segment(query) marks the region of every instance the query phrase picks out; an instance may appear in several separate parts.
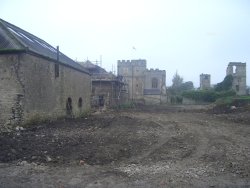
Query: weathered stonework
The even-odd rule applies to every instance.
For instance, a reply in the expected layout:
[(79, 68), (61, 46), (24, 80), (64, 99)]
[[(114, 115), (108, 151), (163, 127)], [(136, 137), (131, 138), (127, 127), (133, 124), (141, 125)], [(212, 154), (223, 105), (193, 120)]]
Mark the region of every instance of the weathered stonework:
[(209, 74), (201, 74), (200, 77), (200, 89), (202, 90), (206, 90), (211, 88), (211, 75)]
[(166, 72), (165, 70), (153, 69), (148, 70), (148, 68), (145, 73), (144, 90), (144, 98), (146, 102), (147, 103), (151, 104), (155, 104), (165, 102), (167, 101), (166, 90)]
[(59, 51), (59, 47), (55, 48), (43, 40), (20, 28), (1, 19), (0, 20), (0, 106), (0, 130), (11, 125), (18, 125), (48, 119), (53, 119), (64, 116), (78, 116), (90, 109), (91, 83), (90, 73), (80, 65)]
[(117, 64), (118, 68), (118, 76), (123, 76), (123, 77), (128, 85), (129, 97), (129, 99), (136, 100), (143, 99), (144, 85), (145, 76), (146, 68), (146, 60), (142, 60), (140, 59), (138, 60), (126, 60), (128, 61), (123, 60), (121, 61), (119, 60)]
[(167, 100), (166, 93), (166, 84), (165, 82), (166, 78), (166, 74), (165, 70), (153, 69), (148, 70), (146, 67), (146, 60), (142, 60), (141, 59), (137, 60), (133, 60), (129, 61), (121, 60), (123, 61), (118, 61), (117, 66), (118, 64), (118, 76), (122, 76), (125, 80), (128, 85), (129, 97), (129, 99), (138, 101), (141, 100), (145, 101), (147, 103), (159, 103), (164, 102)]
[(232, 75), (233, 77), (232, 89), (236, 91), (237, 95), (246, 95), (246, 63), (236, 62), (230, 62), (228, 65), (226, 73), (228, 75)]
[(104, 79), (92, 79), (92, 105), (96, 107), (97, 106), (105, 106), (109, 107), (111, 106), (115, 106), (126, 103), (127, 101), (127, 93), (123, 89), (124, 84), (115, 78), (110, 80)]
[[(26, 53), (2, 54), (1, 52), (0, 57), (0, 111), (0, 125), (9, 124), (15, 125), (29, 122), (30, 121), (34, 121), (38, 118), (55, 118), (67, 115), (67, 102), (70, 98), (72, 101), (72, 116), (78, 116), (84, 111), (89, 110), (90, 106), (91, 84), (90, 75), (62, 64), (59, 65), (59, 77), (55, 77), (55, 64), (57, 62), (37, 55)], [(79, 106), (80, 97), (83, 105)]]
[(88, 60), (86, 62), (82, 62), (83, 67), (88, 70), (91, 74), (92, 86), (92, 97), (91, 103), (92, 107), (108, 107), (120, 105), (128, 102), (128, 93), (126, 87), (126, 85), (122, 77), (114, 75), (113, 73), (107, 71), (101, 67), (92, 63)]

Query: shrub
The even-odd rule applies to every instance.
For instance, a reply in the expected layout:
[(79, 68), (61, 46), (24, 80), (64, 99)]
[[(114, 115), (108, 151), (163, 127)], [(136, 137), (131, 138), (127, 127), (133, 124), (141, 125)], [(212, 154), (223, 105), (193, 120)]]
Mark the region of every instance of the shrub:
[(217, 91), (217, 92), (230, 90), (232, 88), (233, 76), (231, 75), (227, 75), (222, 82), (218, 83), (215, 87), (215, 91)]
[(214, 102), (219, 98), (227, 97), (231, 96), (235, 96), (236, 94), (235, 92), (231, 90), (227, 91), (217, 92), (213, 90), (198, 90), (196, 91), (186, 91), (182, 93), (182, 96), (193, 100), (199, 102)]
[(242, 96), (238, 97), (232, 96), (227, 96), (229, 97), (218, 98), (220, 99), (216, 100), (216, 105), (218, 106), (222, 106), (229, 107), (231, 106), (242, 107), (246, 106), (250, 104), (250, 97), (248, 96)]

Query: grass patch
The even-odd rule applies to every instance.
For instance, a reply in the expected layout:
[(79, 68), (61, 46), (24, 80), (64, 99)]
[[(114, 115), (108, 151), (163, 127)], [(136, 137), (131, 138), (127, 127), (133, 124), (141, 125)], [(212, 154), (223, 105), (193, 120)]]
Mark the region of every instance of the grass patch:
[(250, 96), (234, 96), (236, 97), (230, 96), (232, 97), (226, 97), (217, 99), (215, 103), (215, 104), (219, 106), (223, 106), (227, 107), (232, 106), (240, 107), (247, 106), (249, 103), (250, 105)]
[(134, 102), (129, 102), (127, 103), (121, 104), (117, 106), (113, 107), (116, 109), (129, 109), (137, 107), (136, 106)]
[[(182, 96), (193, 100), (197, 102), (214, 102), (219, 99), (222, 98), (227, 98), (234, 97), (236, 95), (235, 91), (230, 90), (228, 91), (222, 91), (218, 92), (213, 90), (199, 90), (195, 91), (187, 91), (182, 93)], [(228, 100), (230, 99), (225, 99)]]

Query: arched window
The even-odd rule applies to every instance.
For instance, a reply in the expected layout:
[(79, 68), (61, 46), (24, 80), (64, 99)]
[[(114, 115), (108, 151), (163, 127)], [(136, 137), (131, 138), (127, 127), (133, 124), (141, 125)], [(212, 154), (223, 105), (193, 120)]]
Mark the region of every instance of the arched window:
[(152, 88), (158, 88), (158, 79), (156, 78), (152, 78)]
[(78, 107), (81, 108), (82, 108), (82, 101), (83, 103), (81, 96), (78, 101)]

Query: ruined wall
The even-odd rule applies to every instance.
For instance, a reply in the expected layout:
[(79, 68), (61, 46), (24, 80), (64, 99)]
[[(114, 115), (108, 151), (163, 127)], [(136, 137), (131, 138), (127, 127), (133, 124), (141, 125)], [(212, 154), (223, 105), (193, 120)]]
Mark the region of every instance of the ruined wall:
[[(29, 121), (34, 121), (38, 118), (53, 118), (67, 115), (67, 113), (71, 115), (77, 116), (90, 108), (91, 81), (89, 75), (59, 64), (59, 76), (55, 78), (55, 62), (36, 56), (24, 53), (18, 55), (14, 54), (0, 55), (0, 68), (1, 72), (0, 77), (0, 90), (1, 94), (0, 99), (0, 110), (1, 114), (0, 123), (3, 124), (10, 123), (12, 124), (25, 123)], [(70, 108), (67, 109), (70, 103)]]
[(227, 68), (226, 74), (228, 75), (232, 75), (233, 76), (233, 80), (232, 89), (235, 90), (238, 95), (246, 95), (246, 63), (234, 62), (230, 62)]
[(202, 90), (206, 90), (211, 88), (211, 75), (207, 74), (201, 74), (200, 77), (200, 89)]
[(122, 60), (121, 62), (119, 59), (117, 64), (118, 66), (118, 75), (124, 77), (125, 81), (128, 85), (129, 99), (135, 100), (144, 98), (143, 97), (144, 85), (146, 66), (146, 60), (142, 60), (141, 59), (137, 60), (130, 60), (132, 61), (126, 60), (128, 61)]

